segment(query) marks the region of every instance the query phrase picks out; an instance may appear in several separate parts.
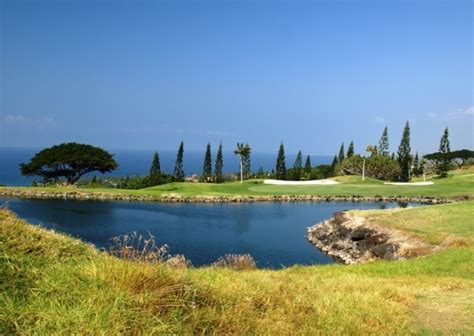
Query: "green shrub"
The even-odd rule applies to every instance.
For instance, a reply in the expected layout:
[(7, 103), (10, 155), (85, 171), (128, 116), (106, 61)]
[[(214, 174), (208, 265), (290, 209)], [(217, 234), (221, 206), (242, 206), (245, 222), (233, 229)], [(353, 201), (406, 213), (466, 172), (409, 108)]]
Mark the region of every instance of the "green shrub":
[[(383, 180), (393, 181), (397, 180), (401, 173), (399, 165), (397, 161), (389, 157), (380, 155), (374, 155), (369, 157), (365, 158), (365, 176)], [(355, 155), (346, 159), (336, 167), (337, 174), (344, 175), (362, 175), (363, 165), (364, 158), (359, 155)]]

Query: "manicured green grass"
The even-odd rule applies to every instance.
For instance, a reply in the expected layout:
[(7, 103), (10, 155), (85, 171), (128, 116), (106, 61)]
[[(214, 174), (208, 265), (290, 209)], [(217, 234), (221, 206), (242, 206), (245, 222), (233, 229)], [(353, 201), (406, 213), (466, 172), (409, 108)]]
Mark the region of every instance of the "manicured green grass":
[(370, 222), (376, 224), (381, 223), (385, 226), (408, 232), (431, 244), (441, 244), (447, 237), (454, 238), (463, 238), (474, 237), (474, 201), (455, 203), (436, 206), (428, 206), (416, 208), (404, 209), (399, 208), (386, 210), (352, 211), (363, 216)]
[(263, 180), (252, 180), (246, 181), (242, 184), (238, 182), (231, 182), (219, 184), (205, 183), (174, 183), (138, 190), (132, 190), (89, 188), (54, 187), (43, 188), (21, 187), (12, 187), (8, 189), (23, 190), (34, 190), (52, 192), (62, 192), (74, 190), (93, 193), (98, 192), (132, 195), (147, 195), (154, 196), (171, 195), (194, 196), (248, 196), (271, 195), (308, 195), (331, 196), (403, 196), (412, 197), (425, 196), (454, 198), (460, 196), (474, 197), (474, 168), (451, 172), (451, 177), (443, 179), (431, 179), (435, 184), (426, 186), (404, 186), (384, 185), (382, 181), (367, 178), (364, 182), (358, 176), (344, 176), (335, 178), (342, 184), (336, 185), (286, 186), (263, 184)]
[(380, 225), (387, 225), (415, 234), (429, 241), (439, 243), (451, 237), (464, 238), (465, 244), (451, 246), (434, 255), (398, 262), (382, 261), (359, 265), (296, 266), (279, 271), (259, 270), (239, 272), (225, 269), (206, 268), (179, 270), (158, 264), (154, 265), (116, 259), (76, 240), (26, 223), (7, 211), (0, 211), (0, 334), (153, 334), (201, 334), (345, 334), (357, 335), (378, 334), (472, 334), (474, 330), (473, 316), (474, 289), (473, 202), (460, 203), (398, 210), (358, 212)]
[(461, 195), (474, 196), (474, 169), (453, 172), (451, 177), (444, 179), (431, 179), (434, 183), (433, 185), (423, 186), (406, 186), (384, 185), (383, 182), (375, 179), (367, 179), (363, 182), (360, 177), (354, 176), (344, 176), (334, 178), (342, 184), (325, 186), (321, 185), (309, 186), (284, 186), (262, 185), (250, 187), (249, 190), (262, 193), (275, 194), (301, 194), (328, 195), (332, 196), (343, 195), (373, 196), (377, 195), (384, 196), (409, 196), (413, 197), (420, 196), (453, 197)]

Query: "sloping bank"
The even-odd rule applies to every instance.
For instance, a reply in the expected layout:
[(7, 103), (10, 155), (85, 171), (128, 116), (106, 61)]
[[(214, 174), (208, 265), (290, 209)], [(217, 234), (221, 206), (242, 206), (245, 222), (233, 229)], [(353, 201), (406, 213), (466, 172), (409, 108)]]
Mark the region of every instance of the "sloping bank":
[(474, 224), (472, 220), (474, 202), (460, 202), (451, 204), (405, 209), (351, 212), (384, 226), (416, 233), (424, 241), (435, 246), (451, 237), (463, 238), (454, 248), (422, 258), (411, 259), (406, 262), (379, 262), (343, 267), (338, 265), (295, 267), (277, 271), (264, 269), (239, 272), (226, 269), (206, 268), (175, 269), (162, 265), (119, 259), (101, 252), (77, 240), (27, 223), (0, 209), (0, 331), (1, 335), (126, 334), (134, 335), (167, 334), (187, 335), (195, 334), (239, 335), (243, 334), (282, 335), (401, 335), (422, 334), (473, 335), (474, 270), (471, 263), (474, 258)]
[(149, 202), (188, 203), (234, 203), (257, 202), (324, 202), (341, 201), (364, 202), (412, 202), (428, 204), (436, 204), (453, 202), (450, 198), (424, 196), (416, 197), (394, 196), (389, 197), (385, 196), (369, 196), (347, 195), (329, 196), (307, 195), (254, 195), (250, 196), (244, 195), (203, 195), (189, 196), (173, 194), (156, 195), (136, 194), (126, 194), (110, 192), (89, 192), (73, 190), (69, 191), (48, 191), (32, 190), (8, 189), (0, 189), (0, 197), (14, 197), (36, 199), (61, 199), (84, 200), (99, 200)]
[[(472, 231), (474, 226), (471, 217), (474, 206), (472, 201), (451, 204), (402, 209), (360, 211), (356, 210), (335, 213), (331, 219), (308, 228), (307, 239), (320, 250), (336, 259), (348, 264), (360, 263), (376, 259), (395, 260), (406, 259), (412, 257), (427, 255), (452, 246), (467, 246), (472, 244)], [(448, 234), (451, 230), (455, 234)]]
[(364, 262), (376, 259), (383, 259), (392, 260), (403, 259), (410, 257), (424, 255), (434, 252), (436, 248), (404, 233), (396, 230), (377, 226), (367, 222), (364, 218), (349, 212), (337, 212), (331, 219), (308, 228), (307, 238), (312, 244), (325, 253), (344, 263), (349, 264)]

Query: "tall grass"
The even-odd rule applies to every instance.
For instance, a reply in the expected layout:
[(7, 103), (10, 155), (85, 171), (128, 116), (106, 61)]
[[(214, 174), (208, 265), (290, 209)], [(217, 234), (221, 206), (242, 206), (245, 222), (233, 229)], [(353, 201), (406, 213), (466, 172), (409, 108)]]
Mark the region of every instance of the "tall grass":
[(132, 232), (126, 234), (111, 238), (109, 246), (107, 250), (110, 254), (121, 259), (146, 262), (151, 263), (165, 262), (166, 260), (170, 258), (168, 245), (157, 246), (153, 235), (149, 233), (149, 237), (145, 238), (143, 235), (136, 232)]
[[(266, 270), (237, 271), (227, 268), (201, 268), (175, 269), (162, 262), (150, 262), (140, 254), (133, 260), (119, 258), (97, 250), (75, 239), (27, 224), (7, 211), (0, 211), (0, 334), (40, 335), (71, 334), (133, 334), (204, 334), (347, 335), (433, 333), (470, 333), (474, 330), (472, 301), (474, 290), (474, 249), (471, 245), (451, 248), (433, 255), (402, 262), (383, 261), (351, 266), (338, 265), (303, 267), (296, 266), (278, 271)], [(445, 232), (459, 232), (453, 226)], [(130, 237), (125, 245), (120, 246), (131, 246)]]
[(236, 270), (249, 270), (256, 269), (256, 264), (254, 258), (249, 254), (226, 254), (218, 259), (218, 260), (211, 265), (218, 268), (230, 268)]

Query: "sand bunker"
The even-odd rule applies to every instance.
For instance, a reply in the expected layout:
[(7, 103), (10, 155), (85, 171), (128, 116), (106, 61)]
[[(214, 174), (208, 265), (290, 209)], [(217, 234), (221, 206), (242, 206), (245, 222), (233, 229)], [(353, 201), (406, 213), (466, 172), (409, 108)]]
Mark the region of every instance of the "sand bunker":
[(424, 186), (431, 185), (434, 183), (431, 181), (427, 181), (425, 182), (386, 182), (383, 184), (389, 185), (406, 186)]
[(314, 180), (302, 181), (286, 181), (282, 180), (266, 179), (267, 180), (263, 180), (264, 184), (277, 185), (335, 185), (341, 183), (331, 179)]

